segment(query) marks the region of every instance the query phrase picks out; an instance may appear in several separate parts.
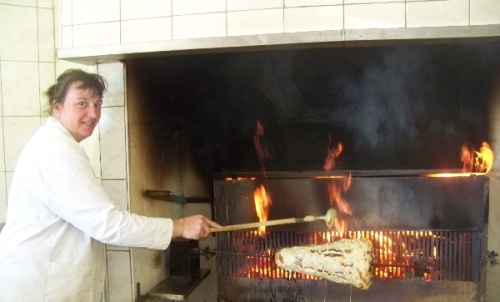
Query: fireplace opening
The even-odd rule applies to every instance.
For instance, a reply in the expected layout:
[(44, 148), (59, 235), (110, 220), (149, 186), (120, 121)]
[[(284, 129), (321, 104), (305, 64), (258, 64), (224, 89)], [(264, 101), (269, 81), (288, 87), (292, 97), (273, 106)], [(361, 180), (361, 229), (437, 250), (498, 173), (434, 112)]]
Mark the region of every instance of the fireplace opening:
[[(399, 45), (352, 48), (310, 48), (187, 55), (126, 60), (127, 104), (131, 166), (130, 180), (141, 184), (142, 189), (167, 190), (184, 197), (209, 197), (213, 199), (214, 219), (223, 225), (259, 221), (254, 202), (254, 191), (262, 186), (273, 196), (273, 202), (266, 219), (320, 215), (329, 207), (337, 208), (340, 219), (334, 229), (325, 230), (324, 224), (310, 223), (269, 228), (263, 235), (255, 231), (240, 231), (217, 235), (218, 301), (337, 301), (332, 297), (359, 297), (360, 301), (376, 301), (412, 295), (422, 301), (435, 299), (441, 295), (463, 301), (479, 301), (484, 292), (484, 260), (488, 205), (488, 177), (483, 175), (484, 167), (471, 158), (464, 162), (464, 147), (473, 158), (491, 137), (492, 91), (499, 85), (500, 47), (499, 42), (464, 42), (422, 45)], [(375, 245), (375, 258), (371, 271), (374, 282), (371, 289), (361, 294), (351, 288), (314, 277), (284, 271), (275, 267), (273, 256), (276, 249), (290, 246), (327, 243), (341, 238), (369, 238)], [(462, 172), (465, 167), (469, 177), (427, 177), (442, 172)], [(342, 187), (338, 180), (350, 182), (350, 188), (339, 195), (332, 194), (331, 187)], [(351, 211), (339, 210), (341, 203), (347, 204)]]

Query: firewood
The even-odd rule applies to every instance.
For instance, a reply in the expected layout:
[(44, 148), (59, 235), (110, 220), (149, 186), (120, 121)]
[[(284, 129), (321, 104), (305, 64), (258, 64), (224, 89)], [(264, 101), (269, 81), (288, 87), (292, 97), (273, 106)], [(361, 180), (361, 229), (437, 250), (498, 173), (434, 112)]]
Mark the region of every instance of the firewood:
[(277, 265), (286, 270), (310, 275), (326, 279), (338, 283), (349, 284), (364, 290), (368, 289), (371, 283), (371, 277), (370, 268), (373, 257), (373, 244), (369, 239), (343, 239), (330, 243), (322, 245), (297, 246), (280, 249), (275, 254), (275, 260)]

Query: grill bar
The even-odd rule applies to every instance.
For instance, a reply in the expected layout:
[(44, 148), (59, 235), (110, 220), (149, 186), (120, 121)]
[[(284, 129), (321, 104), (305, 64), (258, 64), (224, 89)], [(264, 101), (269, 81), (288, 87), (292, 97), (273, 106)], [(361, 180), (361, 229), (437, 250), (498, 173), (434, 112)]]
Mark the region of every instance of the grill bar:
[[(229, 277), (262, 278), (289, 278), (313, 280), (320, 279), (307, 275), (285, 271), (277, 267), (272, 257), (278, 249), (291, 246), (312, 245), (324, 244), (344, 238), (368, 238), (374, 243), (374, 262), (372, 266), (373, 280), (413, 280), (436, 281), (440, 280), (453, 281), (475, 281), (475, 270), (479, 270), (474, 261), (473, 244), (479, 240), (481, 232), (473, 231), (426, 230), (424, 231), (362, 231), (340, 232), (303, 232), (267, 231), (264, 236), (260, 236), (256, 231), (239, 231), (230, 233), (227, 254), (218, 255), (222, 261), (225, 275)], [(265, 255), (270, 257), (260, 257), (256, 255)]]

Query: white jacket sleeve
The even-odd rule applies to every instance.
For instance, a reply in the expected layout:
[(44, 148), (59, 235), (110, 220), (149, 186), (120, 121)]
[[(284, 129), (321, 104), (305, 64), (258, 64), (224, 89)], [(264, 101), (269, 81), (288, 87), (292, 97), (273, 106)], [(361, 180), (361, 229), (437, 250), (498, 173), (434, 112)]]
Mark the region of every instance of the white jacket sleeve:
[(171, 219), (165, 218), (155, 218), (136, 215), (120, 209), (108, 196), (96, 177), (86, 155), (81, 148), (77, 150), (78, 145), (52, 155), (52, 159), (41, 162), (37, 162), (39, 174), (44, 183), (44, 196), (48, 207), (57, 215), (91, 237), (101, 242), (109, 244), (158, 249), (166, 249), (170, 243), (173, 229), (173, 223)]

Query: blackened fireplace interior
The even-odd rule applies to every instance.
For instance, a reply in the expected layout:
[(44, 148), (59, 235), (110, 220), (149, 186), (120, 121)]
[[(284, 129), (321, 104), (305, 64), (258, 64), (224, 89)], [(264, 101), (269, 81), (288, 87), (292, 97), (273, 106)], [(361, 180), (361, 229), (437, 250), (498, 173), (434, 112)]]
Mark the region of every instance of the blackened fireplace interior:
[[(160, 160), (173, 156), (185, 165), (186, 159), (213, 199), (214, 219), (224, 225), (260, 221), (254, 200), (256, 189), (264, 187), (272, 201), (266, 219), (322, 215), (330, 206), (337, 209), (339, 220), (335, 227), (328, 230), (323, 222), (268, 227), (265, 231), (247, 230), (217, 234), (217, 276), (219, 301), (351, 301), (483, 301), (485, 283), (484, 266), (488, 208), (488, 178), (482, 167), (464, 164), (461, 152), (464, 147), (473, 155), (490, 137), (489, 111), (493, 88), (499, 84), (500, 44), (494, 41), (462, 41), (464, 42), (362, 47), (329, 47), (263, 50), (173, 56), (126, 61), (129, 110), (135, 110), (133, 123), (148, 124), (138, 143), (148, 145), (150, 169), (158, 169)], [(274, 251), (283, 247), (326, 243), (342, 238), (362, 238), (372, 239), (375, 249), (371, 286), (366, 292), (353, 287), (279, 269), (273, 262)], [(465, 167), (470, 176), (452, 177), (433, 177), (437, 174), (463, 172)]]

